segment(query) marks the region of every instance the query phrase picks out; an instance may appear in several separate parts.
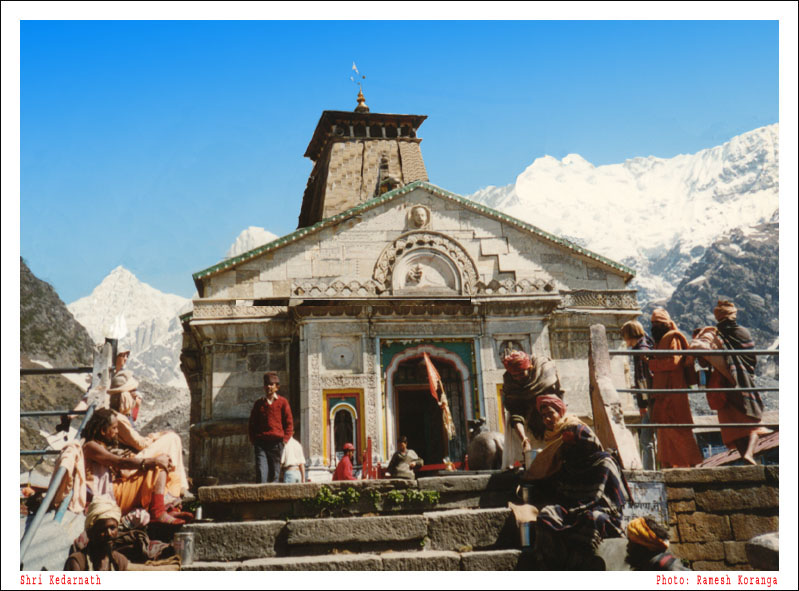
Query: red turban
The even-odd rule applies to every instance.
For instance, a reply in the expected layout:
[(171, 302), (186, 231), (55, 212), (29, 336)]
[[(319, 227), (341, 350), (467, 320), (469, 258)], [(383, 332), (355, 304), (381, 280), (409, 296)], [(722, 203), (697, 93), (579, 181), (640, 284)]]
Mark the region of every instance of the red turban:
[(539, 395), (536, 399), (536, 407), (540, 415), (544, 406), (549, 406), (555, 409), (562, 418), (566, 412), (566, 405), (557, 395)]
[(532, 367), (532, 364), (529, 356), (524, 351), (513, 350), (503, 357), (503, 364), (506, 369), (507, 370), (512, 373), (520, 373)]
[(732, 302), (724, 300), (719, 300), (716, 307), (713, 312), (717, 322), (721, 322), (727, 319), (736, 320), (737, 316), (737, 309)]

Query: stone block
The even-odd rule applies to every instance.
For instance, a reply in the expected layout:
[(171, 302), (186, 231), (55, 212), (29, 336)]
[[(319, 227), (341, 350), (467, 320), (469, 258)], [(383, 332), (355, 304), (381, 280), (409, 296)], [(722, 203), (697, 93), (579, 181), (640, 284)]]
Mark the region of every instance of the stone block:
[(729, 517), (735, 540), (745, 541), (757, 536), (778, 531), (779, 527), (779, 521), (778, 516), (765, 516), (746, 514), (734, 514)]
[(486, 489), (488, 485), (491, 475), (485, 474), (475, 475), (461, 476), (456, 478), (448, 477), (434, 477), (424, 478), (419, 485), (420, 489), (436, 491), (442, 493), (480, 492)]
[(457, 552), (441, 551), (406, 551), (404, 552), (388, 552), (381, 554), (382, 564), (383, 570), (392, 571), (448, 571), (460, 569), (460, 556)]
[(677, 518), (679, 533), (681, 542), (707, 542), (731, 539), (731, 531), (729, 522), (727, 516), (714, 515), (707, 513), (698, 512), (691, 514), (680, 514)]
[(227, 561), (223, 562), (213, 561), (193, 561), (191, 565), (184, 565), (179, 569), (182, 571), (234, 571), (238, 570), (242, 563), (234, 561)]
[(195, 533), (196, 558), (202, 561), (229, 561), (276, 556), (275, 541), (286, 524), (282, 521), (260, 521), (239, 523), (189, 524), (184, 526), (182, 531)]
[(664, 479), (668, 486), (685, 486), (695, 484), (711, 484), (724, 485), (735, 482), (765, 482), (765, 468), (761, 466), (732, 466), (730, 467), (698, 468), (681, 468), (664, 470)]
[(754, 537), (745, 544), (745, 548), (749, 563), (754, 569), (761, 570), (779, 570), (779, 533), (770, 533)]
[(724, 549), (725, 559), (728, 564), (738, 564), (747, 563), (748, 559), (746, 553), (746, 542), (732, 542), (728, 541), (723, 543)]
[(470, 571), (508, 571), (516, 569), (522, 554), (520, 550), (514, 549), (507, 549), (505, 550), (497, 550), (468, 552), (461, 554), (461, 570)]
[(451, 510), (425, 513), (428, 524), (428, 532), (431, 542), (431, 548), (437, 550), (455, 550), (510, 546), (517, 541), (514, 537), (515, 529), (512, 525), (512, 514), (510, 509), (455, 509)]
[(688, 543), (674, 544), (670, 547), (674, 554), (680, 558), (691, 561), (704, 560), (725, 560), (725, 550), (724, 543), (720, 542), (708, 542), (706, 543)]
[(692, 563), (692, 570), (697, 571), (720, 571), (729, 570), (728, 565), (723, 561), (698, 561)]
[(769, 484), (777, 484), (778, 486), (779, 480), (779, 466), (766, 466), (765, 471), (766, 479)]
[(382, 569), (382, 562), (379, 556), (372, 554), (333, 554), (335, 555), (291, 557), (265, 558), (241, 562), (238, 570), (247, 571), (272, 570), (277, 571), (373, 571)]
[(201, 503), (230, 503), (259, 502), (277, 500), (294, 500), (316, 496), (322, 485), (315, 483), (281, 484), (239, 484), (205, 487), (198, 488), (198, 496)]
[(696, 510), (696, 506), (695, 501), (691, 500), (686, 500), (684, 501), (673, 501), (668, 503), (669, 510), (671, 514), (676, 513), (694, 512)]
[(310, 544), (329, 544), (353, 542), (378, 542), (423, 539), (427, 532), (427, 523), (422, 515), (408, 515), (406, 516), (390, 516), (292, 520), (286, 525), (288, 534), (287, 541), (289, 545)]
[(695, 495), (697, 507), (701, 510), (714, 512), (743, 510), (779, 508), (779, 493), (776, 488), (768, 486), (758, 486), (756, 487), (714, 489), (703, 491), (697, 491)]
[(667, 487), (666, 492), (668, 501), (684, 500), (689, 499), (694, 499), (694, 489), (689, 487)]

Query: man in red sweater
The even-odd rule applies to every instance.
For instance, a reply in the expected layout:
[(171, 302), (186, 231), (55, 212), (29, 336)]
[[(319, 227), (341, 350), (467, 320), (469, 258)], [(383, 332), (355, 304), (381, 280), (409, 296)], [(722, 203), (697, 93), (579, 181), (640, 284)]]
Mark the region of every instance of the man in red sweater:
[(250, 414), (248, 431), (250, 441), (255, 447), (256, 483), (277, 482), (280, 474), (282, 452), (285, 444), (293, 436), (293, 420), (291, 410), (287, 399), (278, 395), (279, 385), (279, 379), (276, 372), (266, 372), (263, 377), (265, 395), (256, 401)]
[(343, 447), (344, 454), (338, 464), (334, 472), (332, 479), (335, 480), (357, 480), (353, 474), (353, 460), (355, 449), (352, 443), (345, 443)]

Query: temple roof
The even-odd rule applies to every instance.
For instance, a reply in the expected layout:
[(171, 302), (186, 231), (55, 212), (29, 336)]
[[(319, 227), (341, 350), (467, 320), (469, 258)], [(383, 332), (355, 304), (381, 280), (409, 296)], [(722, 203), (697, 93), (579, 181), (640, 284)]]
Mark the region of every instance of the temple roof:
[(390, 202), (419, 188), (423, 189), (434, 195), (457, 203), (467, 208), (530, 233), (575, 253), (599, 263), (624, 276), (625, 283), (635, 277), (635, 271), (631, 268), (595, 253), (568, 240), (557, 236), (518, 219), (438, 187), (426, 181), (416, 181), (366, 201), (338, 214), (321, 220), (310, 226), (304, 227), (273, 241), (241, 254), (222, 261), (206, 269), (196, 272), (192, 276), (202, 298), (202, 280), (206, 278), (233, 268), (238, 265), (297, 241), (309, 235), (378, 206)]

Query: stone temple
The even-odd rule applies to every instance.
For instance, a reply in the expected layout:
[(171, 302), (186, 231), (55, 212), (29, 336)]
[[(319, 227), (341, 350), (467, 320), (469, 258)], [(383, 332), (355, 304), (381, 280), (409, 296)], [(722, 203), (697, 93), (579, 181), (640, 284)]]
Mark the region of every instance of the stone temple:
[[(253, 450), (247, 439), (247, 421), (253, 402), (262, 395), (262, 373), (277, 370), (294, 415), (296, 436), (304, 446), (311, 480), (328, 480), (342, 444), (351, 440), (359, 460), (371, 438), (374, 462), (388, 463), (401, 433), (427, 464), (440, 464), (445, 457), (461, 463), (467, 447), (467, 420), (484, 417), (490, 430), (503, 431), (501, 352), (512, 347), (555, 359), (570, 410), (591, 422), (587, 356), (590, 324), (605, 324), (611, 347), (620, 344), (619, 327), (640, 313), (635, 290), (627, 289), (633, 270), (536, 227), (430, 184), (417, 133), (426, 116), (371, 113), (361, 93), (355, 112), (323, 111), (305, 154), (314, 164), (301, 204), (297, 231), (193, 274), (198, 293), (190, 313), (182, 317), (184, 331), (182, 367), (191, 391), (190, 472), (193, 478), (216, 477), (221, 482), (254, 482)], [(430, 394), (422, 354), (427, 352), (443, 381), (455, 427), (454, 440), (443, 435), (441, 413)], [(614, 381), (624, 382), (624, 362), (614, 363)], [(625, 413), (636, 413), (631, 400), (625, 400)]]

